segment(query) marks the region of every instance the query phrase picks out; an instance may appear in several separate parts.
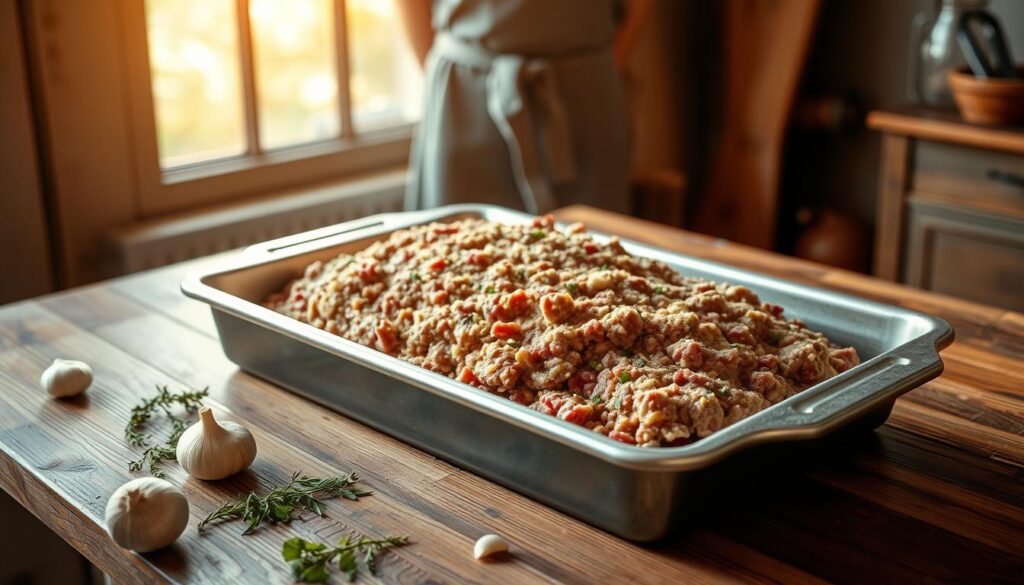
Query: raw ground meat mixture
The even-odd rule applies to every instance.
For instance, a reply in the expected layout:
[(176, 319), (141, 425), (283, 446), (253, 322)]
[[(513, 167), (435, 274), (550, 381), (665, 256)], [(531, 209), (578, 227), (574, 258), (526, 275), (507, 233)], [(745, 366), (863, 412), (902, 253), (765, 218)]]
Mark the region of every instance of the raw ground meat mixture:
[(402, 230), (358, 253), (311, 264), (302, 276), (265, 300), (267, 307), (317, 327), (624, 442), (649, 447), (682, 445), (695, 441), (860, 363), (853, 347), (838, 347), (797, 320), (784, 318), (782, 307), (763, 302), (748, 288), (681, 276), (662, 262), (628, 255), (614, 237), (608, 244), (594, 241), (578, 223), (560, 232), (550, 216), (522, 225), (505, 225), (474, 219)]

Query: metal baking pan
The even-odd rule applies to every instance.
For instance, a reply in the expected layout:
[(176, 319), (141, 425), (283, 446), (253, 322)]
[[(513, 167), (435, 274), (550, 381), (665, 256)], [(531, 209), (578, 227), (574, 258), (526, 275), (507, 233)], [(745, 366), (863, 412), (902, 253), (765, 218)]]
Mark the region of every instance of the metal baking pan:
[(700, 493), (711, 486), (729, 461), (749, 460), (750, 451), (776, 450), (787, 457), (801, 444), (851, 425), (875, 427), (887, 418), (896, 398), (940, 374), (943, 366), (937, 351), (951, 343), (954, 333), (945, 321), (920, 313), (778, 279), (624, 240), (623, 245), (630, 254), (661, 260), (685, 275), (745, 285), (838, 343), (855, 346), (864, 363), (694, 443), (672, 448), (641, 448), (625, 444), (334, 335), (262, 307), (260, 301), (299, 275), (308, 263), (359, 250), (394, 231), (429, 222), (475, 217), (502, 223), (523, 223), (533, 216), (494, 206), (460, 205), (425, 211), (379, 215), (270, 241), (244, 250), (221, 266), (187, 278), (182, 284), (184, 294), (210, 304), (226, 356), (240, 367), (433, 454), (625, 538), (644, 542), (664, 537), (694, 508), (708, 504)]

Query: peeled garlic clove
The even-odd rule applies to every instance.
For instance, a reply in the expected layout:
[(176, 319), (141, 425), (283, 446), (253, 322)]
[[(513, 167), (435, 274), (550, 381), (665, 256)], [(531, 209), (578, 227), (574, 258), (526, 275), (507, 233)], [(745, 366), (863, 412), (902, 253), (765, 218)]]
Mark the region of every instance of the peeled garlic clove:
[(81, 361), (60, 359), (58, 358), (43, 372), (40, 378), (41, 385), (51, 396), (59, 398), (74, 396), (82, 393), (89, 387), (93, 379), (92, 371), (89, 365)]
[(200, 420), (185, 431), (179, 439), (176, 449), (178, 463), (191, 475), (199, 479), (210, 480), (222, 479), (245, 469), (254, 461), (257, 450), (256, 443), (252, 435), (247, 429), (236, 423), (228, 421), (220, 422), (216, 421), (210, 408), (204, 407), (199, 410)]
[(488, 534), (478, 539), (475, 544), (474, 549), (474, 558), (481, 559), (502, 552), (506, 552), (510, 549), (508, 543), (500, 536), (493, 534)]
[(107, 503), (105, 516), (108, 532), (115, 543), (124, 548), (140, 552), (147, 552), (159, 549), (174, 542), (187, 527), (189, 516), (189, 506), (183, 491), (164, 479), (145, 477), (130, 481), (117, 489)]

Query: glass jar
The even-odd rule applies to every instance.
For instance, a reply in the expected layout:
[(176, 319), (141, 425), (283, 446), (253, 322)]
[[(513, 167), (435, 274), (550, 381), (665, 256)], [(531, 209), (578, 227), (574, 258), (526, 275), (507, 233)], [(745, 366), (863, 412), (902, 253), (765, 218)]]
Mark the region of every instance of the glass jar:
[(985, 9), (989, 0), (936, 0), (935, 11), (924, 11), (917, 14), (913, 20), (910, 45), (908, 98), (914, 103), (942, 107), (952, 107), (954, 102), (948, 83), (947, 73), (950, 69), (967, 66), (958, 44), (956, 32), (960, 14), (970, 10)]

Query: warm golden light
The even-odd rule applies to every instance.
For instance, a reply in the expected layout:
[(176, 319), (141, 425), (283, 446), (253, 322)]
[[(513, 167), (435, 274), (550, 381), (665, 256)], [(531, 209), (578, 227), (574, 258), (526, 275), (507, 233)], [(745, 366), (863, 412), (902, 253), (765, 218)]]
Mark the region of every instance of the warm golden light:
[[(166, 168), (242, 154), (248, 149), (241, 70), (242, 59), (235, 0), (146, 0), (147, 29), (161, 166)], [(259, 150), (270, 150), (338, 138), (341, 134), (342, 112), (337, 74), (339, 53), (334, 0), (250, 0), (247, 4), (252, 46)], [(415, 120), (419, 115), (422, 75), (403, 38), (394, 0), (349, 0), (345, 2), (348, 35), (349, 85), (353, 122), (357, 131), (393, 126)]]
[(346, 4), (349, 35), (350, 73), (350, 89), (354, 124), (357, 130), (367, 130), (413, 121), (420, 116), (422, 88), (422, 73), (405, 41), (393, 0), (348, 0)]
[(340, 111), (338, 101), (335, 52), (333, 0), (249, 0), (259, 112), (261, 148), (270, 149), (334, 138), (340, 136)]
[(240, 154), (246, 151), (246, 144), (237, 37), (235, 33), (235, 2), (231, 0), (146, 0), (146, 11), (148, 43), (157, 127), (160, 164), (165, 168)]

